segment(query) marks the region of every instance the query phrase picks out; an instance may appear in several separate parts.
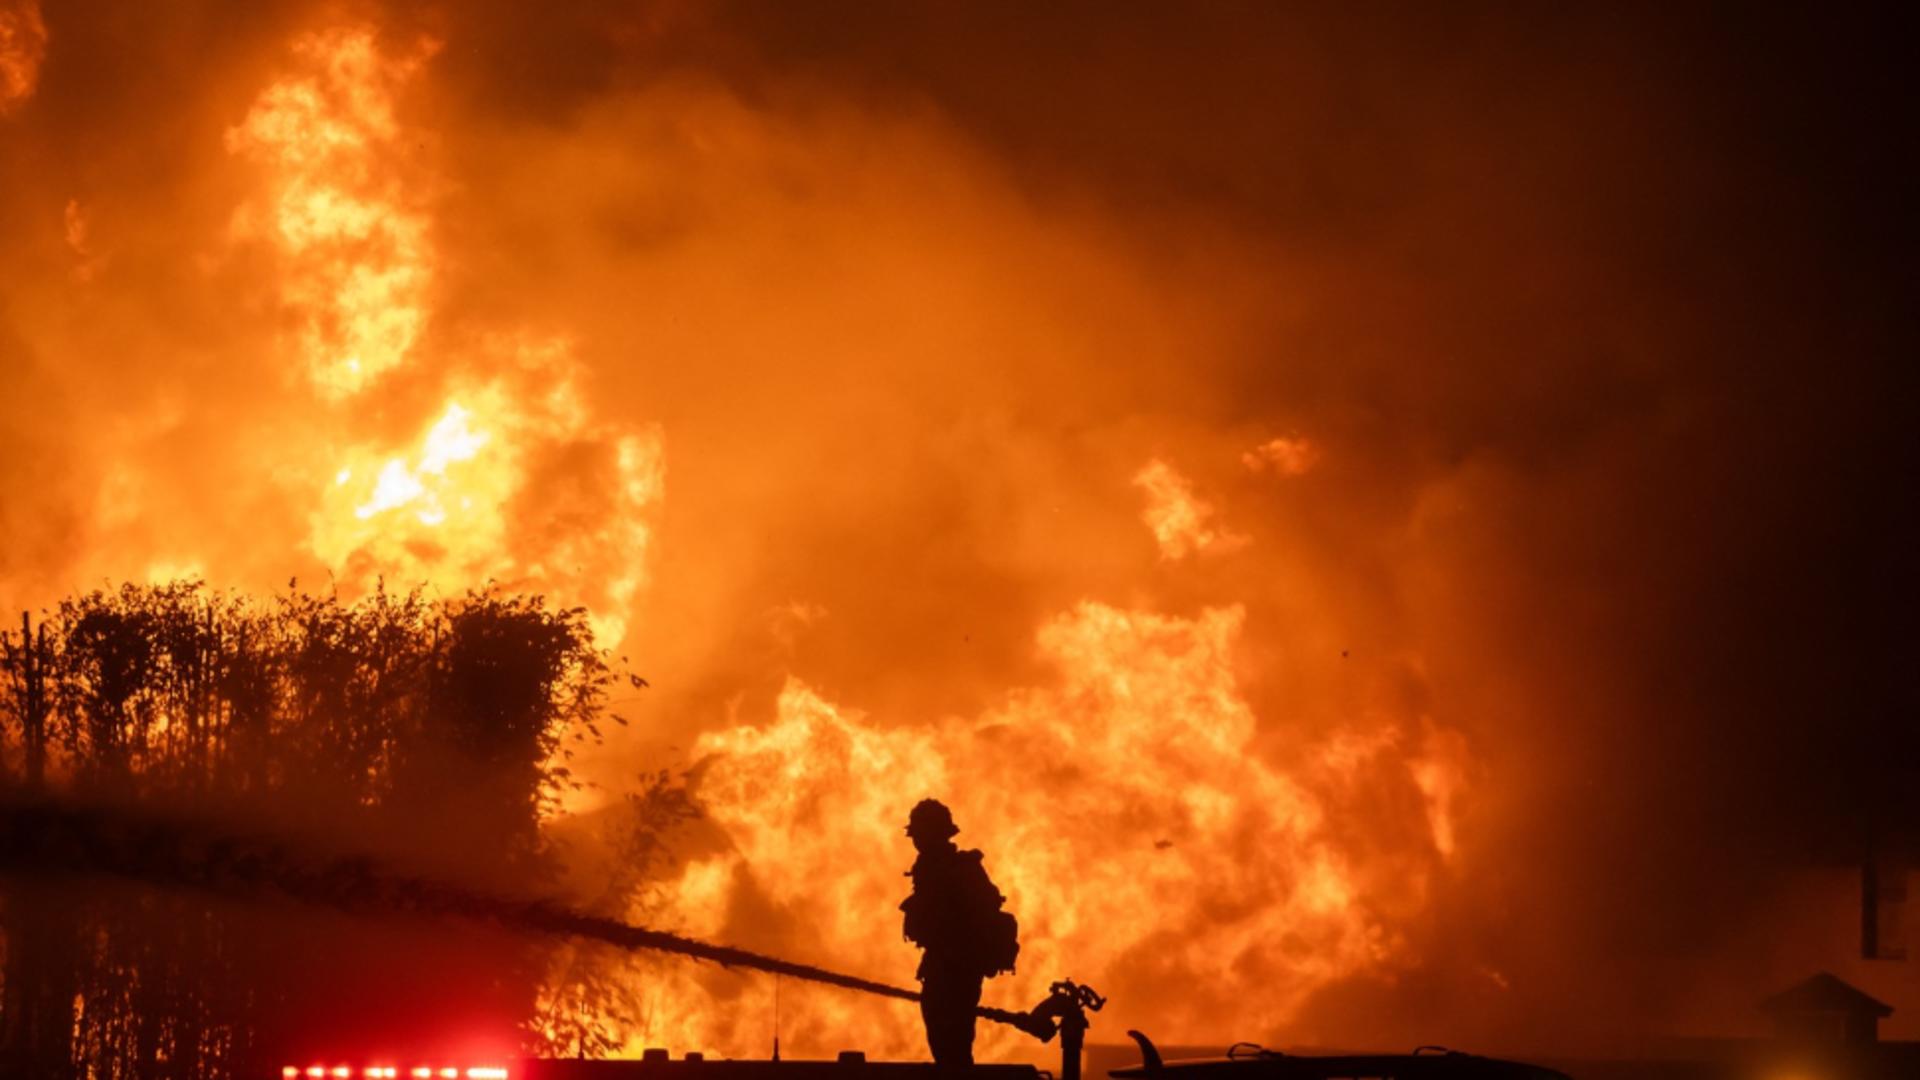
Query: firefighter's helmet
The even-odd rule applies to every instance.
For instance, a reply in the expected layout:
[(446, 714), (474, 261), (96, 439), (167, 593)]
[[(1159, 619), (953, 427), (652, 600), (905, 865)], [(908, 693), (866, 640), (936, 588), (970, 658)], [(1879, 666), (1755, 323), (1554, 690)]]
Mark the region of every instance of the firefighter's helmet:
[(936, 799), (924, 799), (914, 806), (910, 813), (906, 831), (909, 836), (926, 835), (938, 838), (951, 837), (959, 832), (948, 807)]

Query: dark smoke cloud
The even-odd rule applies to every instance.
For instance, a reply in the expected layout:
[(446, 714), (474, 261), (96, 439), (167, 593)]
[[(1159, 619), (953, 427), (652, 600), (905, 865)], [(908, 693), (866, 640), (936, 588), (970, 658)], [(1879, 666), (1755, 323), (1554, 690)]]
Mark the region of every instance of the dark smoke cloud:
[[(1899, 480), (1915, 458), (1902, 415), (1899, 191), (1911, 174), (1911, 113), (1894, 84), (1893, 27), (1872, 20), (1728, 12), (1276, 12), (1263, 7), (839, 8), (745, 5), (714, 17), (534, 24), (506, 12), (467, 56), (474, 104), (514, 124), (577, 131), (598, 103), (686, 80), (720, 83), (746, 109), (806, 128), (849, 100), (885, 121), (928, 126), (960, 139), (1036, 218), (1114, 230), (1126, 262), (1204, 314), (1164, 353), (1148, 342), (1105, 364), (996, 380), (1002, 356), (971, 357), (962, 377), (919, 371), (959, 415), (924, 409), (817, 456), (871, 493), (885, 480), (852, 461), (870, 437), (906, 456), (970, 435), (987, 474), (1028, 469), (1056, 499), (1168, 446), (1230, 501), (1231, 519), (1349, 612), (1356, 645), (1423, 652), (1415, 703), (1469, 730), (1487, 768), (1481, 806), (1485, 858), (1441, 922), (1462, 967), (1493, 962), (1546, 995), (1510, 1009), (1510, 1034), (1571, 1013), (1659, 1021), (1686, 1007), (1675, 984), (1787, 865), (1858, 858), (1866, 830), (1910, 831), (1913, 751), (1911, 505)], [(977, 486), (916, 483), (854, 511), (822, 490), (781, 509), (769, 494), (741, 517), (780, 539), (747, 561), (764, 579), (727, 624), (782, 596), (784, 565), (803, 566), (828, 611), (795, 666), (912, 711), (952, 707), (972, 668), (1017, 670), (1018, 656), (952, 652), (958, 619), (1004, 642), (1062, 593), (1119, 588), (1119, 568), (1007, 565)], [(1235, 475), (1231, 449), (1294, 427), (1329, 446), (1325, 469), (1278, 496)], [(1254, 594), (1255, 618), (1286, 619), (1294, 574), (1268, 591), (1241, 566), (1210, 581), (1156, 582), (1162, 603)], [(818, 407), (881, 370), (824, 368), (809, 354), (766, 393)], [(661, 246), (705, 225), (691, 208), (630, 235)], [(897, 563), (914, 577), (882, 595), (863, 593), (864, 567)], [(1302, 711), (1276, 677), (1262, 714), (1288, 724)], [(1444, 995), (1415, 979), (1402, 1013), (1411, 1026)], [(877, 653), (913, 673), (919, 691), (863, 669)], [(713, 400), (755, 401), (725, 363)], [(942, 527), (963, 539), (956, 567), (943, 563)], [(965, 431), (989, 409), (1003, 416), (991, 434)], [(888, 334), (885, 302), (868, 311), (874, 334)], [(1043, 445), (1041, 465), (1019, 457), (1022, 439)], [(536, 76), (500, 81), (496, 64)]]
[[(1326, 995), (1302, 1030), (1352, 1040), (1592, 1041), (1687, 1013), (1699, 974), (1726, 960), (1726, 928), (1767, 903), (1785, 868), (1857, 858), (1868, 828), (1913, 837), (1913, 439), (1904, 405), (1913, 118), (1895, 46), (1913, 29), (1873, 16), (1719, 10), (1279, 10), (1266, 5), (569, 5), (561, 12), (498, 3), (382, 15), (389, 34), (444, 37), (429, 101), (456, 184), (440, 211), (450, 260), (443, 323), (472, 330), (521, 322), (569, 328), (614, 413), (664, 425), (671, 469), (654, 588), (630, 648), (659, 688), (645, 727), (664, 744), (765, 701), (788, 669), (880, 716), (966, 714), (1038, 678), (1029, 643), (1036, 623), (1086, 595), (1174, 610), (1246, 602), (1254, 702), (1278, 750), (1379, 699), (1466, 732), (1479, 766), (1457, 874), (1424, 931), (1425, 965), (1390, 987), (1362, 980)], [(49, 51), (35, 102), (0, 124), (8, 177), (0, 199), (0, 378), (5, 586), (20, 598), (72, 571), (71, 550), (101, 540), (95, 507), (119, 457), (163, 451), (179, 463), (134, 531), (201, 514), (258, 524), (208, 551), (281, 577), (248, 544), (298, 551), (301, 512), (245, 465), (283, 387), (251, 350), (273, 329), (244, 261), (181, 278), (223, 228), (240, 182), (217, 150), (307, 5), (49, 8)], [(1188, 473), (1250, 541), (1241, 555), (1161, 567), (1128, 480), (1154, 454)], [(71, 197), (93, 209), (117, 299), (75, 303), (58, 213)], [(1243, 450), (1296, 430), (1325, 448), (1321, 466), (1288, 484), (1244, 471)]]

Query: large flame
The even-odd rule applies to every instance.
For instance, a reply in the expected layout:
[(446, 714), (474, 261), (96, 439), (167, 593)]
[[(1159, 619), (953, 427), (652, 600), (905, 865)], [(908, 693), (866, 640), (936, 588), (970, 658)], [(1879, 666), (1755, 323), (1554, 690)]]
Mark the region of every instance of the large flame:
[(283, 253), (281, 288), (289, 307), (300, 318), (299, 337), (312, 379), (324, 393), (336, 396), (358, 393), (404, 362), (425, 327), (433, 267), (418, 168), (409, 169), (393, 99), (432, 48), (424, 45), (415, 56), (395, 61), (379, 54), (370, 30), (341, 28), (304, 36), (294, 43), (297, 71), (264, 91), (242, 124), (228, 133), (228, 148), (264, 163), (269, 179), (269, 197), (235, 218), (237, 234), (267, 233)]
[[(490, 581), (587, 608), (604, 642), (652, 682), (611, 703), (630, 722), (567, 764), (598, 788), (547, 822), (582, 897), (646, 894), (635, 915), (898, 983), (915, 969), (897, 928), (906, 809), (927, 794), (949, 799), (1027, 928), (1020, 975), (991, 985), (995, 1003), (1026, 1005), (1042, 979), (1073, 975), (1115, 995), (1096, 1041), (1138, 1024), (1161, 1039), (1596, 1051), (1655, 1028), (1734, 1032), (1758, 999), (1820, 967), (1899, 1007), (1889, 1032), (1920, 1037), (1920, 984), (1840, 939), (1854, 908), (1803, 906), (1786, 862), (1854, 860), (1862, 837), (1912, 842), (1910, 503), (1905, 262), (1901, 26), (1809, 5), (1724, 28), (1677, 5), (1559, 6), (1536, 17), (1378, 19), (1355, 5), (1043, 5), (870, 5), (508, 2), (0, 3), (0, 605), (11, 617), (104, 584), (202, 575), (212, 588), (466, 591)], [(624, 984), (631, 1042), (763, 1055), (776, 1029), (770, 979), (583, 950), (568, 1008), (587, 1014)], [(786, 984), (778, 992), (783, 1049), (919, 1051), (914, 1010)], [(709, 818), (672, 834), (683, 861), (605, 857), (638, 773), (693, 764)]]
[[(1036, 629), (1039, 679), (980, 692), (987, 709), (938, 719), (870, 712), (857, 693), (827, 693), (794, 669), (762, 723), (738, 723), (732, 707), (754, 708), (747, 689), (692, 720), (700, 802), (725, 842), (681, 864), (642, 914), (684, 930), (875, 978), (902, 982), (916, 962), (897, 925), (910, 850), (900, 831), (906, 808), (927, 794), (948, 800), (1024, 927), (1019, 975), (991, 984), (990, 1000), (1014, 1008), (1033, 1003), (1052, 979), (1074, 976), (1115, 996), (1109, 1028), (1151, 1027), (1187, 1040), (1266, 1037), (1333, 981), (1409, 963), (1415, 946), (1406, 933), (1457, 848), (1469, 760), (1462, 737), (1415, 712), (1355, 715), (1312, 735), (1287, 734), (1288, 715), (1258, 715), (1246, 687), (1248, 608), (1232, 601), (1167, 608), (1121, 591), (1059, 605)], [(363, 26), (299, 34), (281, 71), (226, 132), (226, 151), (256, 185), (231, 216), (226, 252), (270, 265), (290, 428), (261, 470), (300, 522), (294, 543), (349, 592), (385, 580), (455, 591), (493, 581), (587, 607), (604, 642), (616, 645), (644, 608), (655, 520), (664, 501), (664, 429), (609, 418), (567, 327), (467, 333), (443, 325), (445, 266), (435, 208), (443, 189), (432, 130), (407, 115), (408, 93), (432, 66), (433, 41), (394, 46)], [(628, 977), (646, 1003), (628, 1048), (664, 1043), (737, 1055), (762, 1053), (774, 1024), (767, 981), (636, 959)], [(1114, 477), (1116, 514), (1131, 517), (1138, 487), (1161, 574), (1198, 573), (1257, 543), (1226, 524), (1223, 499), (1158, 455)], [(778, 1028), (793, 1049), (921, 1053), (916, 1019), (896, 1005), (790, 986)], [(38, 22), (30, 3), (0, 20), (0, 93), (30, 93)], [(1319, 445), (1293, 434), (1220, 455), (1227, 464), (1298, 478), (1320, 461)], [(102, 487), (100, 521), (133, 529), (144, 463), (120, 461)], [(191, 546), (149, 551), (128, 543), (146, 573), (224, 572)], [(104, 263), (85, 203), (66, 201), (64, 242), (88, 269)], [(823, 611), (801, 597), (781, 609), (786, 643)], [(1005, 1032), (992, 1033), (988, 1053), (1027, 1052)]]
[[(611, 645), (624, 636), (629, 605), (644, 580), (648, 510), (659, 498), (664, 474), (658, 432), (623, 429), (597, 421), (579, 389), (581, 374), (566, 340), (521, 335), (468, 343), (465, 355), (434, 367), (443, 402), (410, 443), (376, 439), (341, 447), (325, 466), (309, 528), (309, 549), (349, 588), (363, 588), (380, 576), (456, 590), (490, 581), (588, 605), (600, 636)], [(293, 42), (293, 71), (263, 91), (242, 123), (228, 132), (228, 148), (263, 166), (262, 196), (235, 214), (235, 238), (264, 241), (279, 255), (281, 298), (297, 329), (290, 343), (322, 405), (344, 416), (357, 399), (403, 375), (419, 358), (433, 309), (436, 254), (428, 210), (435, 178), (416, 150), (422, 133), (402, 126), (395, 101), (438, 46), (424, 40), (397, 57), (382, 52), (371, 29), (347, 26), (308, 33)], [(539, 522), (510, 528), (509, 520)]]
[[(1423, 906), (1430, 880), (1452, 845), (1449, 803), (1466, 766), (1453, 739), (1382, 723), (1346, 729), (1284, 770), (1260, 753), (1257, 720), (1238, 687), (1232, 658), (1245, 616), (1235, 607), (1183, 618), (1085, 603), (1048, 621), (1038, 632), (1038, 650), (1057, 675), (1048, 685), (1016, 691), (985, 715), (924, 725), (883, 721), (834, 704), (797, 679), (785, 686), (773, 722), (708, 732), (696, 747), (709, 760), (699, 792), (733, 847), (687, 865), (679, 883), (690, 930), (712, 935), (754, 935), (738, 913), (792, 928), (806, 959), (867, 973), (910, 972), (917, 954), (900, 936), (896, 910), (913, 852), (901, 834), (905, 808), (927, 792), (945, 796), (1022, 923), (1024, 943), (1017, 976), (992, 983), (989, 998), (1011, 1008), (1038, 1001), (1050, 980), (1072, 976), (1114, 994), (1118, 1003), (1104, 1026), (1157, 1025), (1188, 1040), (1224, 1040), (1275, 1028), (1328, 981), (1405, 960), (1398, 924)], [(664, 992), (649, 1038), (749, 1053), (764, 1037), (764, 1015), (741, 1012), (689, 983)], [(918, 1051), (914, 1028), (862, 1001), (813, 993), (782, 1033), (793, 1043), (825, 1051), (854, 1032), (894, 1054)], [(1330, 829), (1328, 816), (1414, 785), (1424, 794), (1424, 832), (1395, 832), (1397, 821), (1357, 846), (1351, 829)], [(987, 1043), (1000, 1053), (1028, 1051), (1012, 1033), (996, 1029)]]

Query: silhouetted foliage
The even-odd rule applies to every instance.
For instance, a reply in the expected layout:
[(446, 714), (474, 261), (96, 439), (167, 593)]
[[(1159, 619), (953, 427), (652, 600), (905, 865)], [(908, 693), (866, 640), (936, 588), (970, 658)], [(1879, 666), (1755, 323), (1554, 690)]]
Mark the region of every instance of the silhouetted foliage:
[[(16, 794), (191, 814), (385, 859), (460, 883), (529, 893), (551, 879), (539, 822), (570, 781), (560, 761), (565, 739), (596, 740), (613, 672), (593, 643), (584, 612), (483, 591), (445, 602), (379, 590), (354, 604), (293, 588), (265, 604), (186, 583), (91, 592), (0, 635), (0, 786)], [(291, 1054), (409, 1048), (440, 1030), (528, 1035), (551, 959), (541, 948), (479, 927), (434, 928), (340, 917), (271, 898), (242, 904), (181, 891), (18, 874), (0, 881), (6, 949), (0, 1022), (0, 1067), (11, 1074), (190, 1078), (266, 1074)], [(692, 810), (664, 776), (643, 795), (636, 828), (666, 827)]]
[[(645, 986), (632, 977), (635, 963), (678, 962), (654, 957), (642, 957), (582, 938), (568, 943), (554, 951), (554, 973), (541, 1004), (537, 1048), (544, 1054), (562, 1057), (604, 1057), (624, 1045), (626, 1033), (645, 1027)], [(647, 777), (639, 790), (626, 795), (603, 833), (609, 870), (598, 893), (583, 906), (586, 913), (617, 919), (650, 922), (664, 904), (656, 884), (674, 858), (665, 840), (679, 826), (697, 816), (697, 809), (681, 777), (662, 771)]]

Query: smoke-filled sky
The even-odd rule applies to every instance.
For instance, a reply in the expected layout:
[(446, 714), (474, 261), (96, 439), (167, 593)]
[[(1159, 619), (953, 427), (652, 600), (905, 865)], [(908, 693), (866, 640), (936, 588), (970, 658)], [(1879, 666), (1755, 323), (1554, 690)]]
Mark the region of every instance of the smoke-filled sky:
[[(1787, 978), (1730, 931), (1763, 916), (1786, 870), (1858, 858), (1866, 831), (1913, 835), (1914, 449), (1909, 398), (1912, 98), (1898, 51), (1914, 29), (1869, 16), (1720, 9), (1083, 4), (51, 4), (6, 0), (0, 20), (0, 596), (16, 608), (105, 581), (185, 572), (249, 590), (324, 579), (542, 588), (587, 605), (655, 688), (619, 706), (634, 722), (588, 768), (612, 792), (637, 769), (704, 757), (737, 865), (726, 918), (683, 913), (684, 925), (769, 948), (806, 940), (808, 903), (776, 888), (781, 851), (889, 829), (920, 794), (947, 796), (992, 870), (1084, 816), (1166, 780), (1232, 807), (1230, 842), (1171, 840), (1188, 892), (1250, 862), (1279, 868), (1239, 884), (1312, 925), (1277, 958), (1229, 940), (1242, 967), (1158, 966), (1156, 919), (1176, 938), (1246, 921), (1233, 902), (1099, 912), (1134, 922), (1096, 962), (1118, 988), (1182, 977), (1254, 982), (1174, 991), (1233, 1002), (1270, 986), (1277, 1005), (1210, 1017), (1207, 1039), (1572, 1046), (1739, 1012)], [(816, 742), (843, 712), (862, 746), (946, 788), (840, 802), (819, 776), (784, 781), (795, 806), (760, 796), (795, 730)], [(1089, 834), (1032, 866), (1132, 865)], [(1333, 926), (1298, 858), (1324, 871), (1365, 919)], [(1028, 884), (1022, 924), (1087, 935), (1033, 907), (1073, 882)], [(1034, 789), (1071, 788), (1058, 804), (998, 797), (1031, 767)], [(1214, 726), (1193, 737), (1158, 705)]]

